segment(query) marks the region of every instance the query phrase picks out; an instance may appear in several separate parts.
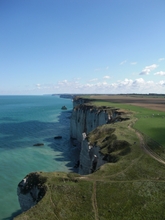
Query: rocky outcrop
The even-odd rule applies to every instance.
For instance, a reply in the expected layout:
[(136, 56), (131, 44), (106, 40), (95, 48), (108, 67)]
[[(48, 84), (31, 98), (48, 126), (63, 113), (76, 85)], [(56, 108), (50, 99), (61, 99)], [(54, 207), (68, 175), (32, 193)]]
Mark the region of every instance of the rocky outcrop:
[(47, 179), (40, 177), (42, 176), (37, 173), (32, 173), (28, 175), (18, 184), (17, 191), (18, 198), (22, 211), (26, 211), (39, 202), (43, 197), (45, 195), (46, 189), (44, 185), (44, 183), (46, 180)]
[(62, 136), (58, 135), (60, 136), (55, 136), (54, 139), (62, 139)]
[(66, 106), (62, 106), (61, 109), (63, 110), (67, 110), (67, 107)]
[(44, 143), (35, 143), (37, 144), (33, 144), (33, 146), (44, 146)]

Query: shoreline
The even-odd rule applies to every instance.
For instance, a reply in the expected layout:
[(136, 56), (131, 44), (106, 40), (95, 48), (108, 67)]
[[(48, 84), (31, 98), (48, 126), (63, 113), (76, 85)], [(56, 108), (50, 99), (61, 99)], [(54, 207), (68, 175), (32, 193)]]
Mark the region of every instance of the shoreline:
[[(20, 209), (16, 193), (16, 189), (18, 184), (23, 177), (29, 173), (32, 172), (43, 170), (43, 172), (64, 171), (70, 170), (67, 164), (69, 157), (64, 158), (61, 154), (61, 150), (68, 151), (64, 153), (66, 155), (70, 148), (69, 146), (62, 147), (65, 144), (69, 145), (69, 119), (66, 118), (71, 115), (72, 104), (71, 100), (59, 99), (60, 98), (41, 96), (33, 96), (25, 98), (24, 96), (14, 97), (7, 98), (2, 102), (1, 115), (0, 129), (1, 133), (0, 141), (1, 147), (1, 168), (4, 170), (1, 173), (1, 187), (0, 212), (1, 214), (0, 219), (13, 219), (13, 217), (17, 216)], [(67, 135), (58, 148), (55, 144), (54, 136), (58, 133), (63, 133), (63, 128)], [(63, 114), (60, 107), (64, 104), (68, 106), (68, 113)], [(32, 145), (38, 142), (42, 142), (46, 144), (42, 147), (35, 147)], [(21, 107), (20, 109), (19, 103), (21, 103)]]

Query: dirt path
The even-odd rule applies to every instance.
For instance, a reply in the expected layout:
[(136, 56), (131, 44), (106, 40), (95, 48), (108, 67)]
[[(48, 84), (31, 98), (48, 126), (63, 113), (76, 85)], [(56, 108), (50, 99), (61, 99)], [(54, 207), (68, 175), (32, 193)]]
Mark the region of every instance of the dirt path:
[(146, 145), (145, 144), (143, 140), (143, 139), (142, 135), (138, 132), (136, 130), (136, 133), (140, 141), (142, 149), (149, 155), (156, 160), (163, 164), (165, 164), (165, 161), (157, 154), (153, 151)]
[(134, 131), (138, 137), (140, 141), (140, 147), (149, 155), (156, 160), (163, 164), (165, 164), (165, 161), (157, 154), (148, 147), (145, 143), (143, 139), (143, 137), (141, 133), (131, 127), (130, 123), (128, 126), (129, 129)]
[(97, 203), (96, 194), (96, 181), (94, 181), (93, 184), (93, 188), (92, 201), (93, 208), (95, 216), (95, 220), (99, 220), (98, 211)]

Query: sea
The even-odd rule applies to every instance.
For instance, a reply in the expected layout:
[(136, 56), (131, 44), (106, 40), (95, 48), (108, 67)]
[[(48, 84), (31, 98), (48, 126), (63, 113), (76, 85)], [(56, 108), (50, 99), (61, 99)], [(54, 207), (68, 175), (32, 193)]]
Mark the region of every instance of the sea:
[[(58, 96), (46, 95), (40, 96), (0, 96), (0, 220), (10, 220), (21, 213), (17, 195), (17, 184), (30, 172), (42, 171), (46, 172), (59, 171), (71, 172), (74, 171), (74, 166), (78, 160), (79, 150), (70, 143), (70, 118), (73, 105), (71, 99), (65, 99)], [(32, 146), (38, 143), (43, 143), (43, 146)], [(68, 110), (62, 110), (61, 107), (65, 105)], [(62, 139), (53, 139), (57, 136), (62, 136)]]

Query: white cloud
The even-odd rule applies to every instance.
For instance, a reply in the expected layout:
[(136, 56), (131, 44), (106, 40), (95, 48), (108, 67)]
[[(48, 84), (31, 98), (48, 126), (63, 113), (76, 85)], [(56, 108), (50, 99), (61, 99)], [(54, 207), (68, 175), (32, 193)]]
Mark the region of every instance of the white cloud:
[(128, 61), (126, 60), (123, 61), (119, 64), (122, 65), (126, 63)]
[(118, 81), (111, 83), (109, 83), (105, 81), (100, 81), (83, 83), (82, 81), (77, 81), (76, 83), (73, 79), (72, 81), (66, 80), (60, 81), (56, 83), (48, 84), (39, 84), (39, 83), (30, 88), (31, 89), (26, 92), (30, 92), (34, 94), (52, 94), (57, 93), (55, 94), (62, 93), (84, 93), (109, 94), (130, 93), (164, 93), (165, 89), (165, 80), (160, 82), (148, 81), (144, 80), (143, 78), (131, 79), (126, 78), (126, 79)]
[(138, 63), (136, 62), (131, 62), (130, 64), (132, 65), (136, 65)]
[(60, 81), (59, 80), (58, 85), (69, 85), (71, 83), (69, 81), (65, 79), (66, 80)]
[(143, 78), (138, 78), (140, 79), (136, 79), (134, 82), (134, 84), (144, 84), (144, 82), (145, 82)]
[(90, 80), (88, 81), (90, 82), (98, 81), (98, 78), (95, 78)]
[(147, 66), (143, 69), (141, 73), (138, 74), (140, 75), (149, 75), (149, 73), (153, 70), (159, 66), (155, 64), (151, 64), (153, 65)]
[(120, 88), (124, 86), (128, 86), (132, 84), (133, 80), (129, 79), (125, 78), (127, 79), (123, 79), (125, 80), (119, 82), (118, 85), (118, 89), (120, 86)]
[(109, 69), (109, 66), (105, 67), (99, 68), (97, 68), (93, 71), (99, 72), (97, 71), (104, 71)]
[(102, 77), (105, 79), (110, 79), (110, 76), (107, 75), (107, 76)]
[(156, 75), (165, 76), (165, 72), (161, 71), (157, 72), (153, 75)]
[(37, 83), (39, 84), (36, 84), (37, 89), (40, 89), (41, 88), (41, 84)]
[(161, 81), (158, 83), (162, 86), (165, 86), (165, 81)]
[(93, 70), (97, 72), (101, 70), (101, 68), (96, 68), (97, 69)]
[(158, 61), (160, 62), (164, 60), (165, 60), (165, 58), (160, 58)]

